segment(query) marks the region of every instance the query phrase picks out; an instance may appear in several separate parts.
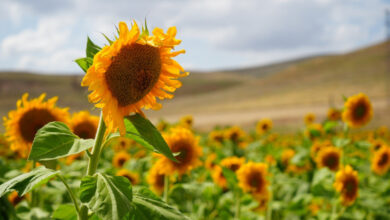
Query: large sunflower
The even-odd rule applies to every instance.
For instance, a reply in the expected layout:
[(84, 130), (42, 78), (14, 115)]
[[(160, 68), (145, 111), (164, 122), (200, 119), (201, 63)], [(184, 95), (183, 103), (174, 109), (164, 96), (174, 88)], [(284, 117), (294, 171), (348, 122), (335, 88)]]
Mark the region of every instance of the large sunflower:
[(337, 191), (341, 193), (341, 201), (343, 205), (348, 206), (352, 205), (358, 196), (358, 192), (359, 184), (358, 175), (357, 171), (353, 170), (351, 166), (347, 165), (347, 166), (342, 168), (336, 173), (336, 177), (335, 181), (334, 186), (336, 190)]
[(333, 171), (337, 171), (338, 170), (340, 166), (340, 162), (342, 153), (340, 149), (337, 148), (332, 146), (329, 146), (325, 148), (320, 150), (316, 158), (316, 163), (318, 168), (326, 167)]
[(71, 128), (74, 133), (81, 138), (87, 139), (91, 139), (95, 138), (95, 136), (97, 129), (99, 121), (99, 117), (91, 115), (88, 111), (81, 111), (72, 115), (71, 124)]
[(239, 186), (243, 189), (243, 191), (255, 194), (265, 194), (267, 190), (268, 181), (267, 180), (268, 170), (267, 172), (268, 167), (266, 163), (261, 163), (248, 162), (248, 163), (243, 165), (237, 172), (237, 177), (239, 182)]
[(381, 175), (385, 174), (389, 169), (390, 167), (390, 148), (386, 146), (384, 147), (381, 148), (381, 149), (374, 153), (374, 156), (372, 160), (371, 168), (376, 174)]
[(202, 150), (198, 143), (199, 143), (199, 138), (195, 136), (190, 130), (180, 127), (172, 128), (170, 133), (164, 135), (164, 138), (173, 153), (180, 153), (175, 157), (179, 162), (175, 162), (166, 157), (162, 155), (158, 155), (161, 157), (161, 163), (165, 165), (161, 169), (161, 173), (168, 175), (175, 173), (176, 171), (181, 175), (193, 169), (201, 164), (200, 157), (202, 154)]
[(56, 102), (59, 97), (54, 97), (46, 101), (44, 99), (46, 95), (42, 93), (39, 97), (28, 101), (28, 93), (25, 93), (22, 97), (22, 99), (17, 101), (17, 109), (9, 112), (8, 118), (4, 117), (4, 125), (6, 129), (6, 135), (8, 140), (11, 144), (11, 149), (14, 151), (19, 153), (22, 157), (26, 157), (29, 153), (33, 141), (36, 133), (39, 129), (48, 123), (54, 121), (60, 121), (68, 124), (69, 117), (68, 108), (60, 108), (56, 107)]
[(342, 115), (343, 121), (347, 123), (348, 125), (349, 126), (353, 128), (357, 128), (362, 126), (368, 123), (371, 119), (373, 115), (373, 109), (371, 103), (369, 99), (365, 94), (361, 93), (358, 94), (350, 97), (349, 97), (345, 103), (344, 110)]
[(261, 120), (257, 123), (256, 128), (256, 132), (260, 135), (261, 135), (267, 132), (272, 129), (273, 124), (271, 119), (267, 118), (265, 118)]
[(152, 109), (156, 110), (161, 108), (161, 104), (156, 102), (156, 98), (162, 99), (174, 97), (169, 92), (173, 92), (182, 85), (176, 79), (187, 75), (179, 64), (171, 58), (185, 52), (184, 50), (172, 52), (173, 47), (179, 45), (181, 41), (176, 39), (176, 28), (171, 26), (165, 34), (159, 27), (153, 30), (153, 35), (149, 35), (145, 32), (141, 34), (137, 24), (134, 22), (130, 31), (125, 22), (119, 22), (119, 36), (110, 46), (106, 46), (94, 56), (93, 64), (88, 70), (82, 82), (82, 86), (88, 86), (92, 92), (89, 96), (89, 100), (97, 105), (94, 106), (102, 109), (104, 120), (109, 131), (119, 130), (121, 134), (125, 134), (125, 129), (123, 118), (131, 113), (137, 112), (141, 113), (141, 108)]

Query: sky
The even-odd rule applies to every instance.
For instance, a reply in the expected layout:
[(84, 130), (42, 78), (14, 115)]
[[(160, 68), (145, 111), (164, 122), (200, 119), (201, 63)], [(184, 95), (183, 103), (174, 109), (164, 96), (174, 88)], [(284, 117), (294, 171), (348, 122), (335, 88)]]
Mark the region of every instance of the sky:
[(99, 45), (107, 44), (101, 33), (114, 37), (115, 27), (121, 21), (129, 23), (134, 20), (140, 23), (147, 19), (149, 30), (158, 27), (165, 29), (175, 25), (178, 31), (177, 38), (182, 40), (182, 44), (175, 49), (186, 49), (186, 54), (176, 57), (185, 69), (207, 71), (256, 66), (313, 55), (332, 53), (344, 53), (385, 40), (386, 33), (384, 19), (385, 9), (390, 7), (390, 0), (194, 0), (190, 1), (180, 0), (148, 0), (142, 1), (120, 0), (0, 0), (0, 70), (25, 71), (53, 74), (65, 74), (82, 73), (73, 60), (85, 56), (85, 47), (87, 36)]

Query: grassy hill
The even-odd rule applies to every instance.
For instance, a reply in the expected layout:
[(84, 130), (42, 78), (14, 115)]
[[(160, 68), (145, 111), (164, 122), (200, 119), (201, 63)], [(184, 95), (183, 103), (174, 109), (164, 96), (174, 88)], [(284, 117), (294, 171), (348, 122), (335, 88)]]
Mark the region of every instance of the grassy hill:
[[(146, 111), (147, 115), (154, 120), (164, 118), (170, 121), (176, 121), (181, 115), (192, 114), (195, 118), (195, 125), (199, 128), (208, 129), (217, 124), (239, 124), (243, 126), (253, 126), (258, 119), (264, 117), (271, 117), (276, 122), (276, 126), (284, 128), (302, 126), (302, 118), (305, 113), (311, 111), (323, 118), (329, 106), (342, 107), (342, 95), (348, 96), (360, 92), (365, 92), (372, 99), (376, 113), (373, 125), (384, 123), (390, 124), (390, 117), (385, 114), (388, 109), (385, 102), (387, 95), (386, 88), (390, 86), (390, 75), (388, 71), (389, 59), (387, 55), (385, 42), (346, 54), (330, 56), (320, 56), (289, 61), (260, 67), (207, 73), (199, 73), (193, 72), (190, 76), (183, 79), (183, 87), (176, 92), (173, 100), (164, 101), (164, 108), (159, 111)], [(87, 100), (87, 92), (85, 88), (79, 87), (82, 75), (41, 75), (26, 73), (12, 73), (2, 72), (0, 76), (0, 115), (4, 116), (10, 110), (15, 108), (15, 102), (25, 92), (29, 92), (33, 97), (37, 96), (42, 92), (46, 92), (48, 97), (59, 96), (59, 106), (70, 106), (71, 111), (87, 109), (97, 112)]]

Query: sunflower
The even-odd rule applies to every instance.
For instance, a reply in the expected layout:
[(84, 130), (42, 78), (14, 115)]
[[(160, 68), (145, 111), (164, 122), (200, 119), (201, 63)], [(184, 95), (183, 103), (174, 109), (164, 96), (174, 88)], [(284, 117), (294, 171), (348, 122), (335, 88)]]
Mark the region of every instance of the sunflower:
[(358, 94), (350, 97), (349, 97), (345, 103), (345, 105), (344, 110), (342, 115), (343, 121), (347, 123), (349, 127), (356, 128), (358, 128), (368, 123), (371, 119), (373, 115), (373, 109), (371, 103), (369, 99), (365, 94), (361, 93)]
[(123, 151), (119, 152), (115, 154), (112, 162), (114, 167), (120, 168), (123, 167), (123, 166), (126, 162), (127, 161), (129, 160), (131, 156), (127, 152)]
[(190, 129), (192, 128), (193, 124), (193, 117), (192, 115), (189, 115), (182, 117), (180, 120), (179, 124), (184, 127)]
[(72, 115), (71, 122), (70, 126), (74, 134), (75, 134), (81, 138), (86, 139), (91, 139), (95, 138), (95, 136), (97, 129), (99, 121), (99, 117), (91, 115), (88, 111), (81, 111)]
[(325, 141), (319, 142), (321, 141), (315, 141), (311, 147), (310, 151), (311, 157), (314, 161), (316, 159), (317, 155), (320, 150), (333, 145), (332, 144), (330, 141)]
[(266, 133), (271, 130), (273, 125), (272, 120), (268, 118), (265, 118), (261, 120), (257, 123), (256, 128), (256, 132), (260, 135), (264, 134), (265, 133)]
[(321, 210), (321, 203), (318, 201), (311, 201), (310, 205), (308, 206), (308, 210), (309, 209), (312, 216), (317, 216), (319, 210)]
[(161, 132), (165, 131), (169, 126), (169, 123), (168, 122), (164, 120), (160, 120), (157, 125), (156, 128)]
[(165, 165), (161, 168), (161, 172), (167, 175), (171, 175), (177, 171), (181, 175), (188, 172), (202, 163), (199, 158), (202, 154), (202, 150), (198, 143), (199, 143), (199, 138), (195, 136), (190, 130), (180, 127), (172, 128), (170, 133), (164, 135), (164, 138), (173, 153), (180, 153), (175, 157), (179, 162), (175, 162), (164, 156), (160, 155), (161, 159), (161, 163)]
[(376, 130), (376, 134), (378, 137), (385, 138), (387, 137), (389, 132), (387, 126), (381, 126)]
[(374, 153), (374, 156), (372, 160), (371, 168), (376, 174), (381, 175), (385, 174), (389, 169), (390, 167), (390, 148), (386, 146), (387, 147), (382, 147), (381, 149)]
[(341, 119), (341, 111), (337, 109), (333, 108), (329, 108), (327, 115), (328, 120), (333, 121), (337, 121)]
[(141, 33), (136, 22), (134, 22), (130, 31), (125, 22), (119, 22), (119, 36), (110, 46), (106, 46), (94, 56), (92, 65), (88, 70), (82, 81), (82, 86), (88, 86), (92, 92), (89, 96), (90, 102), (95, 103), (95, 106), (102, 109), (104, 121), (106, 123), (108, 131), (116, 131), (118, 128), (121, 134), (125, 134), (125, 129), (123, 118), (128, 115), (135, 112), (141, 113), (141, 108), (152, 109), (156, 110), (161, 108), (161, 104), (156, 102), (156, 98), (162, 99), (174, 97), (169, 92), (174, 92), (177, 88), (181, 87), (181, 83), (175, 79), (187, 75), (179, 64), (171, 58), (185, 52), (184, 50), (172, 52), (172, 50), (175, 46), (179, 45), (181, 41), (176, 39), (176, 28), (171, 26), (165, 34), (161, 28), (155, 28), (150, 36), (147, 32)]
[(312, 140), (314, 140), (319, 137), (323, 135), (324, 134), (324, 130), (323, 129), (322, 124), (316, 123), (312, 123), (308, 125), (305, 131), (305, 136)]
[(316, 158), (316, 163), (318, 168), (326, 167), (333, 171), (337, 171), (338, 170), (340, 166), (340, 162), (342, 153), (340, 149), (337, 148), (332, 146), (329, 146), (325, 148), (320, 150)]
[(304, 117), (304, 121), (306, 125), (307, 125), (311, 124), (315, 121), (316, 117), (314, 113), (307, 113)]
[(205, 167), (210, 170), (211, 170), (216, 166), (216, 162), (217, 156), (215, 153), (212, 153), (208, 155), (205, 162)]
[(119, 169), (121, 170), (117, 171), (116, 176), (122, 176), (128, 179), (132, 185), (137, 185), (139, 182), (139, 175), (136, 173), (134, 173), (126, 169)]
[(44, 99), (46, 95), (42, 94), (37, 98), (28, 101), (28, 93), (25, 93), (20, 100), (17, 101), (17, 109), (9, 112), (8, 118), (4, 117), (4, 125), (6, 129), (6, 135), (8, 140), (11, 144), (11, 150), (17, 152), (20, 156), (25, 157), (29, 154), (36, 132), (42, 127), (48, 123), (54, 121), (60, 121), (68, 124), (69, 117), (68, 108), (60, 108), (56, 107), (56, 102), (58, 98), (54, 97), (46, 101)]
[(252, 195), (253, 197), (259, 204), (253, 211), (258, 212), (264, 212), (267, 208), (268, 203), (270, 196), (268, 191), (267, 189), (264, 193), (258, 194), (254, 194)]
[(225, 131), (225, 138), (228, 140), (232, 141), (234, 143), (238, 144), (244, 141), (244, 139), (246, 135), (244, 131), (239, 127), (237, 126), (233, 126)]
[(347, 165), (347, 166), (342, 168), (336, 173), (336, 177), (335, 181), (334, 186), (336, 190), (337, 191), (341, 193), (341, 199), (342, 203), (344, 206), (348, 206), (352, 205), (358, 196), (358, 187), (359, 189), (358, 183), (359, 185), (358, 175), (357, 171), (353, 170), (352, 166)]
[(267, 177), (268, 173), (267, 168), (268, 170), (268, 165), (264, 163), (260, 163), (248, 162), (248, 163), (241, 166), (239, 170), (237, 172), (237, 177), (239, 182), (239, 186), (243, 189), (243, 191), (255, 194), (262, 194), (266, 193), (268, 184)]
[(120, 137), (116, 140), (114, 141), (112, 146), (114, 151), (117, 152), (123, 151), (127, 151), (134, 142), (133, 140), (125, 137)]
[(224, 139), (224, 135), (223, 131), (219, 130), (214, 130), (210, 132), (208, 137), (211, 143), (215, 143), (219, 145), (221, 145), (223, 143)]
[(271, 166), (276, 165), (276, 161), (274, 157), (271, 155), (267, 155), (265, 158), (265, 162), (269, 165)]
[(283, 150), (281, 157), (281, 161), (284, 166), (288, 166), (290, 159), (292, 159), (294, 157), (295, 153), (296, 152), (292, 149), (287, 149)]
[(17, 191), (15, 191), (11, 192), (8, 196), (8, 201), (14, 206), (15, 206), (20, 203), (24, 198), (25, 200), (25, 196), (19, 197)]
[(213, 180), (216, 184), (222, 188), (227, 188), (227, 181), (223, 173), (222, 167), (225, 167), (235, 172), (245, 163), (245, 158), (232, 157), (228, 157), (228, 158), (223, 159), (220, 164), (220, 166), (214, 166), (213, 170), (211, 175)]
[(160, 160), (156, 162), (149, 171), (148, 173), (147, 180), (148, 184), (150, 185), (152, 190), (156, 193), (160, 195), (163, 193), (164, 189), (164, 181), (165, 175), (160, 172), (161, 167), (165, 166), (161, 163), (161, 160)]
[(386, 146), (386, 144), (383, 140), (379, 139), (375, 139), (370, 141), (371, 145), (370, 150), (373, 154), (374, 153), (378, 151), (384, 147)]

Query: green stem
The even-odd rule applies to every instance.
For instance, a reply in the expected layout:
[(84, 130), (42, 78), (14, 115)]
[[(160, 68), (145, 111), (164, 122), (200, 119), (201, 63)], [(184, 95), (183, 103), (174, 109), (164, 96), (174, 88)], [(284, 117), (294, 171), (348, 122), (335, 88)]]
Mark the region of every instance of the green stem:
[(169, 177), (168, 175), (164, 175), (164, 193), (163, 198), (164, 202), (168, 203), (168, 199), (169, 187)]
[(240, 192), (236, 192), (235, 194), (236, 194), (235, 198), (236, 202), (235, 206), (236, 205), (235, 215), (234, 219), (237, 220), (241, 219), (240, 218), (241, 204), (240, 196), (241, 198)]
[(62, 175), (59, 174), (58, 176), (59, 178), (63, 183), (67, 189), (68, 192), (73, 202), (75, 207), (78, 214), (79, 216), (80, 212), (80, 211), (78, 203), (75, 196), (73, 192)]
[(333, 201), (332, 210), (331, 216), (331, 220), (336, 220), (337, 218), (337, 206), (338, 202), (337, 201)]
[[(268, 205), (267, 203), (267, 208), (266, 219), (268, 220), (272, 220), (272, 205), (273, 195), (272, 186), (270, 186), (269, 189), (269, 194), (270, 192), (269, 198)], [(271, 183), (272, 185), (272, 182)]]
[[(38, 205), (39, 201), (38, 195), (40, 194), (37, 193), (37, 189), (33, 189), (35, 190), (32, 190), (31, 195), (31, 207), (36, 207)], [(35, 169), (36, 167), (36, 161), (32, 161), (33, 165), (32, 163), (32, 168)]]
[[(92, 150), (91, 157), (90, 155), (87, 171), (87, 175), (90, 176), (94, 175), (96, 172), (100, 155), (103, 141), (104, 141), (104, 137), (106, 129), (106, 126), (104, 122), (102, 113), (101, 112), (100, 119), (98, 129), (95, 138), (95, 143)], [(80, 210), (79, 219), (80, 220), (88, 220), (88, 209), (86, 205), (82, 205)]]

